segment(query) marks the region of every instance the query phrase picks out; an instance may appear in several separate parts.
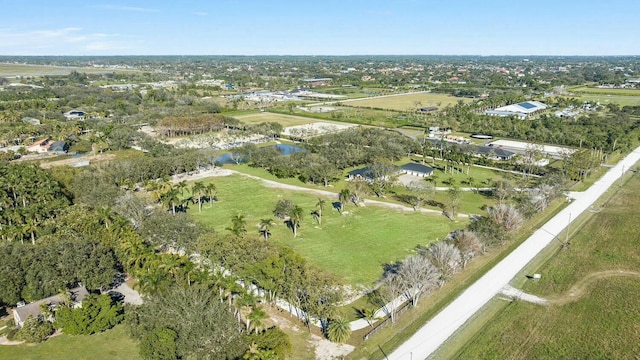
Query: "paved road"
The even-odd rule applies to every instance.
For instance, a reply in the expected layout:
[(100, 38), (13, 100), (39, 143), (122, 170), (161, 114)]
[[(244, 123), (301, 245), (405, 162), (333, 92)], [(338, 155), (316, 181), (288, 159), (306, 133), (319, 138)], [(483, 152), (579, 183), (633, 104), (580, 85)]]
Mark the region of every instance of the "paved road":
[(519, 273), (524, 266), (528, 263), (544, 248), (555, 239), (558, 234), (572, 221), (579, 215), (590, 207), (623, 173), (640, 160), (640, 146), (609, 171), (598, 181), (568, 206), (550, 220), (521, 245), (486, 274), (472, 285), (401, 346), (387, 357), (392, 360), (404, 360), (425, 359), (436, 350), (461, 326), (477, 311), (492, 298)]

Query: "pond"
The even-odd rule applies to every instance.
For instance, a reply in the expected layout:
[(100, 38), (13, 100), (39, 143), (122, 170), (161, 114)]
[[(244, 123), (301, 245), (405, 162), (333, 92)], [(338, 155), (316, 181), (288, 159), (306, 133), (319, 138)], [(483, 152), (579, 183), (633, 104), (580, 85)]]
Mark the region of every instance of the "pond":
[[(284, 156), (290, 155), (297, 152), (304, 152), (305, 149), (295, 145), (285, 144), (275, 144), (270, 147), (274, 147)], [(231, 153), (227, 152), (222, 154), (214, 161), (218, 164), (234, 164), (235, 162), (231, 157)]]

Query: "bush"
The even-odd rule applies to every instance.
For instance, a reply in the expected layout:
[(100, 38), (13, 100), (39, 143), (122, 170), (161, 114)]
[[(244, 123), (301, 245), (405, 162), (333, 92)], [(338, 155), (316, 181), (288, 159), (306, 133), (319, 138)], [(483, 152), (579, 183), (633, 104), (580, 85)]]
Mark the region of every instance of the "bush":
[(19, 340), (25, 341), (31, 343), (39, 343), (45, 340), (49, 336), (54, 333), (55, 329), (52, 323), (48, 321), (42, 319), (38, 317), (29, 316), (24, 323), (22, 327), (17, 332), (15, 338)]
[(177, 359), (177, 348), (175, 342), (177, 335), (175, 331), (167, 328), (159, 328), (144, 336), (140, 345), (140, 353), (143, 358), (148, 359), (157, 359), (172, 360)]
[(124, 318), (122, 305), (113, 301), (110, 295), (106, 294), (102, 295), (89, 295), (83, 302), (82, 307), (78, 308), (72, 308), (68, 306), (64, 306), (57, 310), (55, 314), (56, 320), (56, 327), (61, 328), (67, 334), (76, 335), (83, 334), (88, 335), (104, 331), (111, 328), (121, 322)]
[(350, 322), (346, 319), (338, 318), (331, 321), (327, 329), (327, 336), (330, 341), (338, 343), (343, 343), (347, 341), (351, 335), (351, 331)]
[(289, 339), (289, 336), (281, 330), (275, 327), (272, 327), (259, 333), (253, 333), (245, 335), (245, 342), (250, 348), (245, 355), (245, 358), (249, 358), (251, 354), (270, 352), (273, 356), (273, 358), (282, 359), (289, 357), (292, 353), (292, 345)]

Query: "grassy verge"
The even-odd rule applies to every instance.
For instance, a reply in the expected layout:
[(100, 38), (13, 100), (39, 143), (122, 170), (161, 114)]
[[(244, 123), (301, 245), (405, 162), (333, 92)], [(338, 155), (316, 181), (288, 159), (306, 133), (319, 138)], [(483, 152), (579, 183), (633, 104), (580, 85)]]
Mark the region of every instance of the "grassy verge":
[(61, 359), (75, 359), (80, 360), (85, 359), (89, 360), (100, 359), (140, 359), (138, 347), (136, 342), (129, 338), (125, 325), (119, 325), (101, 334), (72, 336), (70, 335), (61, 335), (50, 339), (40, 344), (27, 344), (8, 346), (0, 346), (0, 359), (46, 359), (50, 360)]
[[(640, 177), (628, 175), (624, 179), (629, 182), (621, 188), (615, 186), (595, 204), (593, 211), (585, 213), (573, 227), (570, 248), (562, 250), (558, 243), (554, 243), (524, 269), (523, 274), (537, 272), (543, 275), (540, 281), (528, 281), (523, 275), (516, 278), (514, 285), (522, 287), (524, 291), (559, 301), (551, 306), (543, 307), (517, 301), (512, 303), (496, 300), (492, 301), (474, 321), (467, 325), (467, 329), (460, 332), (437, 354), (439, 358), (631, 358), (640, 351), (637, 341), (640, 306), (636, 300), (640, 291), (640, 281), (636, 278), (618, 275), (618, 271), (637, 271), (640, 260), (640, 251), (634, 241), (640, 231), (637, 218), (640, 213), (636, 205), (640, 198)], [(585, 283), (585, 279), (595, 279)]]
[[(513, 241), (485, 255), (474, 260), (466, 269), (449, 280), (445, 286), (422, 300), (421, 304), (401, 315), (394, 325), (386, 328), (374, 335), (366, 342), (362, 342), (361, 338), (353, 338), (358, 346), (355, 351), (348, 356), (349, 359), (384, 359), (386, 355), (408, 339), (430, 319), (487, 272), (508, 255), (524, 241), (538, 228), (558, 213), (567, 204), (561, 201), (556, 201), (543, 213), (537, 215), (529, 221), (525, 227), (521, 230)], [(364, 335), (369, 328), (354, 335)]]

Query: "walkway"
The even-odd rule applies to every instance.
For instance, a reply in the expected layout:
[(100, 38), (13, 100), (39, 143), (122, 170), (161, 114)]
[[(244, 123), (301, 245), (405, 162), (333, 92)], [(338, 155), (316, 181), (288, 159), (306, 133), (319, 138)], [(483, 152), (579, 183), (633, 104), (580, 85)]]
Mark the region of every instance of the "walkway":
[(624, 172), (640, 160), (640, 146), (611, 169), (578, 198), (561, 211), (533, 234), (515, 250), (471, 286), (420, 329), (409, 339), (387, 357), (392, 360), (403, 359), (409, 360), (416, 359), (425, 359), (435, 351), (460, 327), (491, 299), (503, 289), (522, 269), (529, 262), (561, 233), (568, 224), (593, 205), (595, 201), (609, 189)]

